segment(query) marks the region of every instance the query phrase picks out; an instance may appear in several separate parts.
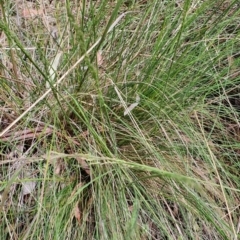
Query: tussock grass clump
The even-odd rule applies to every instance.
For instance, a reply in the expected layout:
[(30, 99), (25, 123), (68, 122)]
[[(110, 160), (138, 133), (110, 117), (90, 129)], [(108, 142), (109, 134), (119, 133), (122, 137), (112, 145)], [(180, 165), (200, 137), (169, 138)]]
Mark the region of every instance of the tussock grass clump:
[(240, 12), (237, 1), (188, 1), (50, 1), (9, 1), (0, 2), (1, 10), (1, 73), (0, 104), (1, 110), (0, 135), (1, 171), (1, 216), (0, 235), (2, 239), (201, 239), (237, 239), (240, 231), (239, 208), (240, 204), (239, 157), (240, 150), (239, 125), (239, 29), (238, 22)]

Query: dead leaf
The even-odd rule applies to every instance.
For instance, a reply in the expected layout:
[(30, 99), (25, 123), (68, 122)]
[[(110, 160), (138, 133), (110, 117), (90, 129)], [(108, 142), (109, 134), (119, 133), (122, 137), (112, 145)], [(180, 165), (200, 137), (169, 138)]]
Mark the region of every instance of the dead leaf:
[(139, 101), (140, 103), (140, 98), (138, 94), (136, 97), (136, 102), (132, 104), (126, 109), (125, 108), (124, 115), (124, 116), (128, 115), (137, 105), (138, 107)]
[(84, 171), (89, 175), (91, 176), (91, 174), (90, 169), (88, 164), (84, 159), (80, 157), (76, 157), (76, 159), (81, 166)]
[(78, 206), (78, 204), (77, 204), (74, 210), (74, 215), (77, 220), (80, 225), (81, 223), (81, 212)]
[(51, 134), (53, 131), (52, 129), (47, 127), (47, 128), (39, 126), (34, 129), (26, 129), (19, 131), (14, 131), (8, 132), (1, 137), (0, 138), (3, 141), (10, 141), (15, 140), (13, 141), (23, 140), (27, 140), (37, 138), (38, 136), (42, 136), (44, 135), (45, 137)]
[(26, 182), (22, 183), (22, 196), (29, 194), (31, 194), (34, 189), (36, 185), (36, 182), (30, 181), (28, 182)]
[(39, 9), (37, 10), (29, 8), (24, 8), (26, 9), (23, 9), (22, 13), (22, 17), (25, 18), (32, 18), (38, 16), (42, 16), (44, 13), (43, 9)]
[(130, 205), (128, 208), (129, 212), (132, 212), (133, 210), (133, 205)]
[(103, 61), (102, 52), (101, 50), (97, 52), (97, 63), (98, 67), (102, 66), (103, 65)]

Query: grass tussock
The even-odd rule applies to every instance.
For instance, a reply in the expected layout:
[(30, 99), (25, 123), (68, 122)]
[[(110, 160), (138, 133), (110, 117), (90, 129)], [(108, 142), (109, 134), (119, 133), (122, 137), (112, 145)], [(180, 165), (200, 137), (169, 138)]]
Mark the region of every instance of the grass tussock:
[(238, 1), (221, 0), (150, 1), (43, 1), (10, 0), (1, 2), (0, 41), (1, 48), (0, 57), (0, 167), (1, 210), (0, 239), (189, 239), (238, 239), (240, 230), (240, 182), (239, 178), (240, 130), (239, 26), (240, 14)]

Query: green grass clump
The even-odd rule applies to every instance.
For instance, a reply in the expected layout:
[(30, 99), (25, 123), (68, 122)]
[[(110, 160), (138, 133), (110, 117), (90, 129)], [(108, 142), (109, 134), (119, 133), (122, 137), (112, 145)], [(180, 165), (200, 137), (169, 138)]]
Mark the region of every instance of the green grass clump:
[(239, 126), (240, 104), (239, 51), (239, 28), (238, 24), (240, 13), (238, 1), (185, 0), (181, 1), (54, 1), (50, 3), (7, 0), (0, 2), (2, 18), (0, 22), (1, 36), (0, 100), (1, 116), (0, 128), (1, 184), (1, 214), (0, 239), (187, 239), (238, 239), (240, 229), (239, 214), (240, 198), (239, 157), (240, 149)]

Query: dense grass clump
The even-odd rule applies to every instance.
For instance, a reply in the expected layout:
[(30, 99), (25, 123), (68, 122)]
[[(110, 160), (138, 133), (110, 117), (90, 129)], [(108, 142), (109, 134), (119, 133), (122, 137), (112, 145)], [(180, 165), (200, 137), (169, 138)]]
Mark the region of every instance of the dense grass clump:
[(0, 146), (1, 214), (0, 239), (160, 239), (238, 239), (240, 230), (240, 160), (240, 118), (239, 30), (240, 10), (238, 1), (183, 0), (179, 1), (104, 1), (43, 1), (1, 1), (0, 42), (1, 46), (0, 61)]

